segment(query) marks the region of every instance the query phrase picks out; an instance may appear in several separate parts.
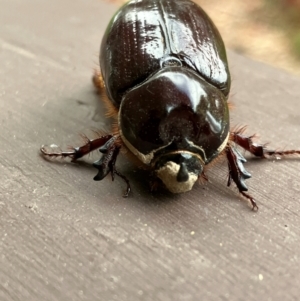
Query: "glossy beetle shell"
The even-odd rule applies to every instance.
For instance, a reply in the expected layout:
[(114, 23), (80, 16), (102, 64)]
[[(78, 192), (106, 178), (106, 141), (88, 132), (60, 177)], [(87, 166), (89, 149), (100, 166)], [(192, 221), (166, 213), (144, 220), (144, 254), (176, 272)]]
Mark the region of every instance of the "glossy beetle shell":
[(193, 70), (200, 75), (209, 83), (221, 90), (227, 98), (230, 88), (230, 77), (224, 44), (218, 30), (204, 11), (197, 5), (189, 0), (135, 0), (127, 3), (115, 14), (110, 23), (103, 38), (100, 53), (101, 72), (105, 82), (108, 96), (116, 105), (120, 105), (124, 93), (135, 86), (141, 83), (163, 66), (170, 56), (176, 59), (185, 67)]
[(229, 117), (227, 99), (230, 88), (230, 77), (224, 44), (218, 31), (210, 19), (202, 9), (190, 0), (133, 0), (124, 5), (113, 17), (102, 40), (100, 59), (101, 71), (109, 99), (119, 111), (118, 124), (121, 139), (128, 149), (145, 164), (153, 167), (168, 189), (174, 192), (181, 192), (190, 190), (193, 184), (203, 171), (203, 167), (219, 155), (226, 145), (229, 135)]

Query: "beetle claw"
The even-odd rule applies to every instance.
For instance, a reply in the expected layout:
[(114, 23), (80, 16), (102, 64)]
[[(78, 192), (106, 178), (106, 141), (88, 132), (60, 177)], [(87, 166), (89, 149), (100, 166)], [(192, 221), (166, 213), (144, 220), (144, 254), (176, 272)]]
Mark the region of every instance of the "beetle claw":
[(126, 191), (124, 195), (122, 196), (125, 198), (127, 198), (131, 192), (131, 188), (129, 180), (123, 175), (114, 168), (114, 169), (113, 173), (118, 175), (118, 176), (124, 180), (127, 185)]

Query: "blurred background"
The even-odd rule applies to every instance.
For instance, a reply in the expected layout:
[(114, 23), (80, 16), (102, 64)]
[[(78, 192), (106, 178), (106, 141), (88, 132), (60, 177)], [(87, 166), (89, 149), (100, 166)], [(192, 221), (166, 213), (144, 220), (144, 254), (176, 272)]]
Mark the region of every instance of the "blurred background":
[[(231, 0), (227, 1), (217, 0), (194, 0), (208, 13), (218, 28), (227, 47), (237, 52), (254, 59), (289, 71), (300, 76), (300, 0)], [(116, 4), (120, 5), (128, 1), (120, 0), (115, 0)]]
[(248, 0), (244, 1), (236, 0), (223, 1), (217, 0), (197, 0), (196, 2), (202, 6), (214, 21), (222, 35), (227, 47), (252, 58), (290, 71), (300, 75), (300, 0)]

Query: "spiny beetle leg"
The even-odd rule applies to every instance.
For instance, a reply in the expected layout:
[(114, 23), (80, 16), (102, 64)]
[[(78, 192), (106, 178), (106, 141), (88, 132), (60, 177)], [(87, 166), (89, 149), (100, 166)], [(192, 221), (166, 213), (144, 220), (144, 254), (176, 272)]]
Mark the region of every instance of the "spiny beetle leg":
[(114, 181), (114, 178), (115, 174), (122, 178), (125, 182), (127, 185), (126, 191), (124, 195), (124, 197), (128, 197), (131, 190), (130, 184), (128, 179), (119, 172), (116, 170), (115, 166), (116, 160), (117, 158), (121, 147), (118, 142), (119, 137), (117, 136), (113, 136), (98, 150), (103, 154), (102, 156), (99, 160), (93, 163), (93, 166), (98, 169), (98, 173), (94, 178), (95, 181), (100, 181), (109, 174), (110, 172), (112, 177), (112, 181)]
[(228, 144), (225, 150), (228, 162), (229, 173), (227, 186), (230, 186), (232, 179), (235, 183), (240, 193), (251, 202), (253, 211), (258, 209), (258, 207), (254, 199), (248, 194), (244, 192), (248, 190), (248, 189), (245, 183), (245, 180), (251, 177), (251, 174), (247, 172), (243, 165), (246, 161), (246, 160), (237, 149)]
[(109, 172), (113, 173), (112, 174), (112, 180), (114, 180), (114, 174), (113, 172), (115, 163), (120, 150), (120, 145), (119, 147), (116, 143), (117, 136), (114, 136), (106, 142), (99, 150), (103, 155), (102, 156), (99, 160), (93, 163), (93, 166), (98, 169), (98, 173), (94, 178), (95, 181), (99, 181), (101, 180), (108, 175)]
[(131, 191), (131, 188), (129, 180), (123, 175), (114, 168), (114, 171), (113, 172), (118, 175), (118, 176), (124, 180), (127, 186), (125, 194), (124, 193), (123, 197), (127, 198), (129, 195)]
[(274, 156), (279, 155), (277, 156), (293, 155), (297, 154), (300, 155), (300, 150), (293, 150), (279, 151), (269, 150), (262, 144), (258, 144), (253, 142), (253, 137), (255, 136), (245, 136), (241, 134), (243, 133), (237, 132), (231, 132), (232, 140), (234, 142), (255, 156), (263, 158), (266, 158), (270, 156)]
[[(68, 151), (52, 151), (51, 148), (53, 147), (43, 145), (40, 149), (40, 150), (44, 156), (49, 157), (56, 157), (71, 158), (72, 163), (73, 162), (80, 158), (97, 149), (103, 145), (113, 137), (112, 135), (106, 135), (94, 139), (90, 139), (85, 136), (84, 137), (86, 143), (83, 145), (79, 147), (73, 147)], [(50, 148), (50, 151), (47, 149)]]
[(259, 210), (258, 209), (257, 203), (256, 202), (252, 196), (244, 192), (240, 192), (244, 197), (250, 200), (252, 206), (252, 210), (255, 211)]

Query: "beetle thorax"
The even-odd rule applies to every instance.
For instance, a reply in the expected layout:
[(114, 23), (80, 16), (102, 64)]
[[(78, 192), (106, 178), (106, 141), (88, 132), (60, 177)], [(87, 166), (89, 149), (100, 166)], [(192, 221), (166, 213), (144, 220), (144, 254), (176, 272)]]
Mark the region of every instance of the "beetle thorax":
[(119, 110), (118, 121), (119, 129), (122, 140), (127, 147), (141, 162), (152, 167), (168, 189), (172, 192), (178, 193), (190, 190), (203, 171), (203, 166), (212, 161), (224, 148), (228, 138), (229, 124), (229, 118), (226, 100), (221, 92), (192, 71), (181, 67), (164, 67), (141, 84), (135, 87), (124, 94)]

